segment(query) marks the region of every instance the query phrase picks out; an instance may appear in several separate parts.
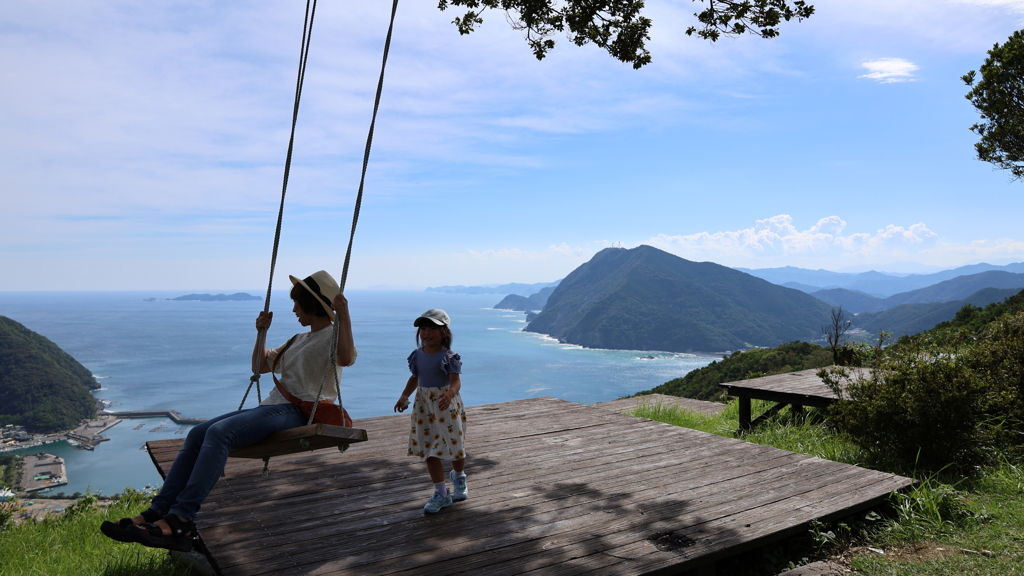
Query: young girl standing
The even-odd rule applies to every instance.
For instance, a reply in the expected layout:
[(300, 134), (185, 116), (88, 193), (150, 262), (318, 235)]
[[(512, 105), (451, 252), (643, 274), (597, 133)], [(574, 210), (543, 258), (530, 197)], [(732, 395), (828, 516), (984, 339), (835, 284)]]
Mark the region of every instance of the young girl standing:
[[(465, 500), (468, 496), (465, 470), (465, 429), (467, 421), (460, 393), (461, 357), (451, 350), (452, 336), (449, 316), (442, 310), (432, 308), (415, 320), (414, 325), (417, 329), (417, 347), (407, 359), (412, 374), (395, 406), (395, 411), (404, 411), (409, 405), (409, 397), (415, 391), (416, 395), (411, 416), (411, 429), (407, 454), (426, 461), (428, 472), (435, 488), (434, 493), (423, 508), (426, 513), (435, 513), (457, 501)], [(446, 486), (443, 461), (451, 462), (452, 470), (449, 476), (455, 489), (450, 492)]]

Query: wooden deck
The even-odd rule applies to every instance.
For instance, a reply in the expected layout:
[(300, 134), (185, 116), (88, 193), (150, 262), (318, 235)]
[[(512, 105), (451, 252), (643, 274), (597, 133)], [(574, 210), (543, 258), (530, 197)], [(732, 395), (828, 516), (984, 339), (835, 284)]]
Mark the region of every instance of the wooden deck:
[[(710, 567), (717, 560), (804, 530), (811, 519), (836, 519), (882, 502), (888, 494), (911, 484), (909, 479), (774, 449), (551, 398), (540, 398), (468, 408), (469, 499), (428, 517), (421, 510), (432, 489), (423, 464), (407, 456), (408, 415), (356, 420), (355, 426), (367, 429), (370, 441), (352, 445), (345, 454), (330, 450), (274, 458), (270, 477), (261, 477), (259, 460), (230, 459), (225, 475), (212, 491), (196, 521), (217, 568), (227, 576), (267, 574), (542, 575), (606, 574), (611, 575), (679, 574)], [(155, 464), (163, 475), (173, 460), (181, 439), (147, 443)]]

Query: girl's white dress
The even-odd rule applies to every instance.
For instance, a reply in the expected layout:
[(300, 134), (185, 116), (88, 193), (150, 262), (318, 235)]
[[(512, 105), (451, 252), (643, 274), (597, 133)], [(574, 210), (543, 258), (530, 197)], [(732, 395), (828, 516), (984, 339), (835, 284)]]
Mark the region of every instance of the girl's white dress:
[[(433, 456), (443, 461), (456, 461), (466, 457), (465, 444), (465, 433), (467, 421), (461, 394), (456, 394), (446, 410), (441, 410), (438, 405), (441, 395), (449, 389), (449, 385), (437, 387), (418, 386), (411, 416), (411, 426), (408, 449), (408, 455), (419, 457), (421, 461)], [(461, 373), (461, 363), (458, 355), (448, 350), (440, 363), (439, 368), (446, 379), (449, 372)], [(415, 358), (419, 349), (409, 356), (410, 368), (420, 381), (429, 380), (430, 376), (416, 373)]]

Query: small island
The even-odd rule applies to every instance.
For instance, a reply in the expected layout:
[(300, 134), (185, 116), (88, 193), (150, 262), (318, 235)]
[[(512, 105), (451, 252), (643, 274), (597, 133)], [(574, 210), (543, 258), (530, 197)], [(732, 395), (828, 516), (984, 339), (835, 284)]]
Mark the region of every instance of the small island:
[(219, 294), (214, 295), (208, 294), (190, 294), (170, 299), (174, 301), (245, 301), (260, 300), (260, 297), (251, 295), (246, 293), (236, 293), (231, 295)]

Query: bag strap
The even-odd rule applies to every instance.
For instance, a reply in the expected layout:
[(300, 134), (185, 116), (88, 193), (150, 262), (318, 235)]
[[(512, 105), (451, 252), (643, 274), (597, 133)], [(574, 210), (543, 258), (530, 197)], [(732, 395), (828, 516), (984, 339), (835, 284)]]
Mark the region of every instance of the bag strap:
[(286, 400), (302, 409), (303, 407), (301, 399), (293, 395), (285, 389), (278, 379), (274, 371), (283, 354), (294, 342), (299, 335), (295, 335), (286, 342), (286, 343), (277, 354), (271, 367), (271, 374), (277, 389)]

